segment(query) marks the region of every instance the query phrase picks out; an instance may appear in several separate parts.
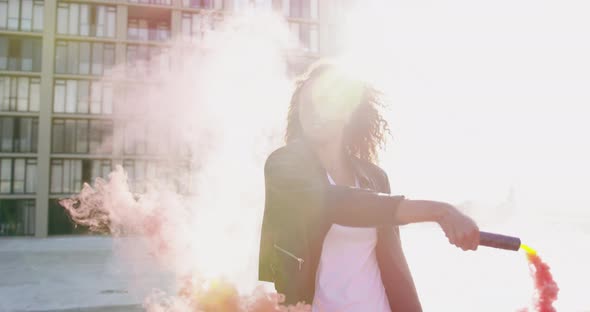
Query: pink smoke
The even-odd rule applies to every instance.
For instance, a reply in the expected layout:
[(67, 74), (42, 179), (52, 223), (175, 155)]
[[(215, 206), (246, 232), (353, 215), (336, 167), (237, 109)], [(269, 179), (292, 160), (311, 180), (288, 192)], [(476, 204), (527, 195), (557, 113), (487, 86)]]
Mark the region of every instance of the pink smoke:
[(534, 302), (535, 310), (539, 312), (555, 312), (556, 310), (552, 304), (558, 299), (559, 288), (552, 275), (549, 265), (542, 260), (537, 253), (527, 253), (527, 258), (529, 265), (530, 273), (534, 280), (535, 284), (535, 295)]
[[(82, 191), (74, 197), (59, 201), (77, 224), (89, 227), (91, 231), (111, 233), (116, 236), (125, 234), (142, 236), (147, 242), (148, 252), (156, 257), (159, 263), (163, 265), (169, 264), (174, 257), (184, 257), (183, 248), (192, 248), (190, 236), (178, 235), (188, 229), (182, 229), (183, 221), (188, 215), (179, 210), (171, 212), (165, 207), (185, 207), (177, 194), (163, 191), (150, 193), (158, 196), (136, 198), (127, 188), (127, 178), (122, 168), (118, 167), (115, 172), (111, 173), (108, 180), (97, 179), (93, 187), (85, 183)], [(283, 306), (284, 296), (276, 293), (266, 291), (263, 287), (258, 287), (249, 295), (240, 295), (237, 289), (229, 280), (207, 280), (200, 278), (198, 272), (185, 271), (184, 277), (179, 276), (181, 288), (177, 295), (170, 296), (160, 291), (155, 292), (146, 298), (144, 305), (148, 311), (220, 311), (253, 312), (285, 312), (310, 311), (310, 306), (301, 303), (294, 306)]]

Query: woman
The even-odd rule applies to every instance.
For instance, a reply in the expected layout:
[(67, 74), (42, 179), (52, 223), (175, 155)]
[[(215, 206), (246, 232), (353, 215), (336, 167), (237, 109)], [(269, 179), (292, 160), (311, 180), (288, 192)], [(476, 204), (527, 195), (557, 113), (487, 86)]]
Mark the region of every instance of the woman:
[(379, 94), (371, 87), (348, 76), (334, 64), (320, 63), (312, 66), (297, 84), (290, 105), (286, 135), (286, 145), (273, 152), (265, 163), (265, 178), (266, 198), (261, 237), (259, 265), (259, 280), (274, 282), (276, 290), (286, 296), (286, 303), (291, 304), (303, 301), (312, 305), (312, 311), (418, 311), (422, 310), (401, 245), (398, 226), (404, 224), (430, 221), (439, 223), (451, 243), (465, 250), (475, 250), (479, 242), (479, 230), (474, 222), (448, 203), (425, 200), (411, 200), (402, 195), (391, 195), (387, 174), (375, 164), (377, 150), (383, 143), (389, 126), (379, 113)]

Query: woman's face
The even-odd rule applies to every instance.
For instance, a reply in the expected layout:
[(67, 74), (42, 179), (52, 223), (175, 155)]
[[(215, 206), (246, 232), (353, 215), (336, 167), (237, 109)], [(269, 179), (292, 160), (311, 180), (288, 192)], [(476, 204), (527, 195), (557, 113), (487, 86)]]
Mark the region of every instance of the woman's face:
[(354, 110), (360, 103), (364, 87), (360, 82), (352, 80), (342, 73), (335, 69), (328, 69), (316, 77), (306, 82), (306, 84), (303, 88), (299, 110), (299, 119), (305, 136), (313, 141), (317, 143), (323, 143), (341, 139), (344, 128), (348, 122)]

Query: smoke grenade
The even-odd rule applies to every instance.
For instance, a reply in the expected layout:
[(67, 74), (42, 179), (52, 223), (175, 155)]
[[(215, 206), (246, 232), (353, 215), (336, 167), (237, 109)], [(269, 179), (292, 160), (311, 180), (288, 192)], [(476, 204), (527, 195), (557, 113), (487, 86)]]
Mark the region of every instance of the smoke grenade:
[(480, 241), (479, 245), (484, 246), (502, 249), (517, 251), (521, 248), (521, 242), (520, 238), (498, 234), (480, 231)]
[[(535, 250), (529, 246), (522, 244), (520, 238), (480, 231), (480, 246), (484, 246), (502, 249), (517, 251), (521, 249), (525, 251), (529, 265), (530, 273), (534, 280), (535, 284), (534, 311), (543, 312), (556, 312), (555, 308), (553, 307), (553, 303), (558, 297), (559, 288), (554, 280), (549, 267), (539, 256)], [(526, 308), (518, 311), (526, 312), (530, 310)]]

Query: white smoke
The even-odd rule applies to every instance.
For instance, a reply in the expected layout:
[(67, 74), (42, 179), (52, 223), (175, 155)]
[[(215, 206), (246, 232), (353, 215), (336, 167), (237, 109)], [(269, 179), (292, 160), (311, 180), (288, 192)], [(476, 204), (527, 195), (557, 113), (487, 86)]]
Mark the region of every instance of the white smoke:
[[(116, 102), (118, 115), (129, 118), (121, 125), (133, 128), (125, 134), (125, 145), (145, 145), (146, 174), (142, 174), (142, 168), (134, 168), (135, 181), (128, 180), (128, 173), (119, 166), (105, 179), (98, 179), (91, 185), (86, 184), (79, 195), (61, 202), (69, 211), (73, 220), (94, 230), (111, 233), (116, 237), (133, 235), (134, 240), (119, 240), (117, 251), (132, 262), (131, 253), (147, 253), (153, 256), (154, 271), (171, 272), (175, 278), (174, 288), (181, 293), (165, 293), (161, 289), (146, 298), (146, 309), (153, 311), (221, 310), (250, 311), (287, 311), (277, 305), (281, 298), (257, 286), (257, 253), (264, 201), (263, 166), (267, 155), (281, 144), (292, 86), (287, 65), (296, 46), (285, 23), (278, 17), (265, 12), (249, 11), (227, 19), (205, 34), (199, 45), (188, 46), (186, 38), (177, 38), (167, 52), (134, 69), (144, 74), (141, 78), (152, 83), (142, 84), (130, 83), (128, 78), (129, 66), (115, 69), (118, 92), (125, 95)], [(161, 72), (161, 63), (177, 63), (169, 72)], [(231, 310), (218, 300), (233, 301)]]

